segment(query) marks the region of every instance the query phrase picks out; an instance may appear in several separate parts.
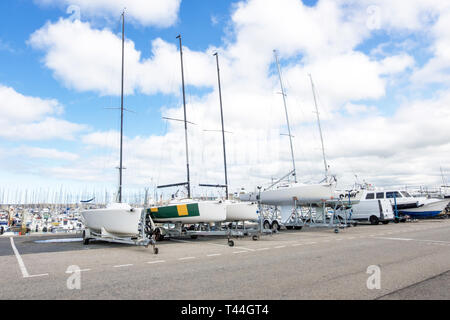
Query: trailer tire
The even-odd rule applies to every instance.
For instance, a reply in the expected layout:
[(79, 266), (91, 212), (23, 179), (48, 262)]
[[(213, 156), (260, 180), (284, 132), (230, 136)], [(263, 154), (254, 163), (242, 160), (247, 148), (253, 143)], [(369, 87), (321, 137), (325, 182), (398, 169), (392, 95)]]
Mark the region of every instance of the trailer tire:
[(253, 235), (252, 239), (253, 241), (257, 241), (259, 237), (257, 235)]
[(280, 230), (280, 226), (277, 221), (273, 221), (272, 224), (272, 229), (279, 231)]
[(86, 237), (86, 232), (87, 231), (83, 230), (83, 245), (88, 245), (89, 243), (89, 241), (90, 239)]
[(160, 228), (156, 228), (154, 232), (155, 240), (156, 241), (162, 241), (164, 239), (164, 235), (162, 235), (161, 230)]
[(232, 240), (228, 240), (228, 244), (230, 247), (234, 247), (234, 241)]

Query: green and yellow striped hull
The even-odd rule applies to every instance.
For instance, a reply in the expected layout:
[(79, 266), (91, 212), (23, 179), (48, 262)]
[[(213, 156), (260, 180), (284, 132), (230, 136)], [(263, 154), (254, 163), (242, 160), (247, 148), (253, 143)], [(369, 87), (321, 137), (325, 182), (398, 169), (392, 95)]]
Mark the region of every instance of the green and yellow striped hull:
[(178, 222), (185, 223), (218, 222), (226, 220), (226, 207), (221, 201), (202, 201), (200, 202), (176, 203), (163, 206), (156, 206), (147, 209), (151, 216), (154, 222), (169, 222), (174, 223)]

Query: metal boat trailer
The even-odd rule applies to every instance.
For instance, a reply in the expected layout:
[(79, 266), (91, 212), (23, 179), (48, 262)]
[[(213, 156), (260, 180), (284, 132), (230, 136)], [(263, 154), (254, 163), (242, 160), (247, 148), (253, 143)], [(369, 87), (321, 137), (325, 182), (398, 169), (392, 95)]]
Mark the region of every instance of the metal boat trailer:
[[(316, 228), (334, 228), (334, 233), (339, 233), (339, 229), (344, 229), (352, 225), (356, 226), (357, 222), (351, 219), (351, 203), (347, 203), (342, 201), (338, 202), (332, 201), (322, 201), (321, 212), (316, 212), (316, 215), (313, 216), (312, 211), (312, 204), (308, 207), (306, 215), (302, 215), (302, 219), (307, 227)], [(327, 217), (327, 213), (329, 214), (328, 208), (332, 209), (331, 217)], [(347, 213), (350, 209), (350, 214)]]
[(148, 247), (150, 245), (152, 246), (154, 254), (158, 254), (159, 250), (156, 246), (156, 242), (153, 238), (131, 237), (119, 237), (109, 234), (102, 228), (102, 233), (96, 233), (87, 228), (87, 229), (83, 230), (83, 244), (88, 245), (91, 240), (96, 240), (108, 242), (113, 243), (118, 243), (125, 244)]
[(179, 238), (188, 237), (192, 239), (196, 239), (200, 236), (210, 236), (227, 237), (227, 244), (231, 247), (235, 245), (233, 238), (242, 238), (247, 236), (251, 236), (253, 241), (258, 241), (263, 234), (273, 234), (272, 230), (267, 230), (262, 228), (262, 223), (258, 223), (258, 228), (240, 229), (227, 227), (224, 231), (221, 226), (221, 223), (217, 223), (213, 228), (208, 224), (199, 224), (191, 225), (191, 227), (187, 228), (181, 223), (175, 224), (175, 228), (167, 228), (163, 226), (156, 226), (156, 240), (161, 240), (165, 238)]
[[(278, 217), (278, 210), (276, 206), (272, 211), (270, 216), (265, 219), (272, 229), (276, 229), (280, 230), (281, 226), (289, 230), (295, 229), (300, 231), (303, 227), (318, 228), (334, 228), (335, 233), (339, 233), (339, 230), (347, 227), (351, 225), (356, 225), (356, 221), (352, 220), (351, 216), (348, 212), (351, 208), (351, 204), (344, 201), (324, 201), (320, 204), (313, 203), (306, 205), (298, 205), (296, 197), (295, 199), (294, 197), (292, 207), (292, 214), (284, 221)], [(313, 212), (313, 208), (321, 208), (320, 212)], [(326, 216), (329, 215), (329, 209), (333, 210), (330, 218)], [(306, 207), (306, 212), (304, 211)]]
[(151, 219), (150, 215), (146, 214), (144, 209), (139, 223), (138, 230), (139, 233), (135, 236), (126, 237), (122, 237), (112, 234), (108, 232), (102, 227), (100, 233), (93, 231), (87, 227), (83, 230), (83, 244), (88, 245), (91, 240), (96, 240), (114, 243), (128, 244), (131, 245), (148, 247), (151, 244), (154, 254), (158, 254), (159, 250), (156, 246), (156, 239), (155, 226), (152, 219)]

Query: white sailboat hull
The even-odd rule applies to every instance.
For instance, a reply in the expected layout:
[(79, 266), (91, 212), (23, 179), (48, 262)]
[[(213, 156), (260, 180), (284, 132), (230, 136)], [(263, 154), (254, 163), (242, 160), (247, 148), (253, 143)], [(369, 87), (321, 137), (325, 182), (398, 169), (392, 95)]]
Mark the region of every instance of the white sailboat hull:
[[(261, 191), (260, 196), (261, 204), (278, 206), (285, 205), (293, 206), (295, 198), (297, 200), (297, 204), (301, 204), (318, 203), (323, 201), (334, 200), (336, 199), (335, 189), (333, 184), (317, 184), (311, 185), (297, 184), (294, 184), (276, 189)], [(258, 192), (254, 192), (252, 193), (240, 195), (241, 201), (257, 201)]]
[(258, 205), (254, 203), (242, 202), (234, 202), (228, 201), (230, 202), (225, 202), (226, 208), (226, 221), (254, 221), (258, 220)]
[(138, 235), (139, 231), (138, 230), (143, 208), (132, 208), (128, 205), (124, 204), (114, 204), (102, 209), (95, 209), (82, 211), (81, 213), (86, 227), (97, 233), (102, 233), (103, 230), (112, 235), (120, 237), (129, 237)]

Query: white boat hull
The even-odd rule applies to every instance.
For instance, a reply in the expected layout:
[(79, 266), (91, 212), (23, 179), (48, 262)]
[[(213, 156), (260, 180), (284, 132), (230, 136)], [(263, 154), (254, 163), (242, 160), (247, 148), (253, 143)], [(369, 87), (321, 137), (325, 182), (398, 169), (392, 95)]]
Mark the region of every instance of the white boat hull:
[[(279, 206), (286, 205), (293, 205), (296, 199), (298, 205), (302, 204), (317, 203), (330, 200), (336, 200), (336, 196), (333, 184), (317, 184), (313, 185), (294, 184), (276, 189), (262, 191), (260, 194), (260, 199), (262, 204)], [(258, 192), (254, 192), (252, 193), (240, 195), (241, 201), (257, 201)]]
[(258, 220), (258, 205), (254, 203), (242, 202), (237, 202), (225, 201), (226, 209), (226, 221), (254, 221)]
[(139, 235), (139, 224), (142, 214), (143, 208), (132, 208), (128, 205), (124, 204), (114, 204), (102, 209), (95, 209), (82, 211), (81, 214), (83, 218), (85, 226), (96, 233), (102, 233), (103, 230), (112, 235), (120, 237), (129, 237)]
[(446, 208), (449, 204), (449, 200), (441, 200), (443, 201), (432, 202), (434, 203), (429, 203), (417, 208), (413, 208), (401, 210), (398, 211), (402, 214), (406, 214), (414, 218), (431, 218), (439, 215), (443, 213)]

